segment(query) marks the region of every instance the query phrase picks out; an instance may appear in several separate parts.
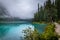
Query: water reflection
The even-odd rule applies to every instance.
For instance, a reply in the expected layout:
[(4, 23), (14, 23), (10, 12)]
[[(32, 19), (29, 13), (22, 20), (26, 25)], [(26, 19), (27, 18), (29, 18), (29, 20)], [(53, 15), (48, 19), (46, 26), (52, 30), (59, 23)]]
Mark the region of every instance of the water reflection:
[(0, 39), (2, 37), (8, 32), (9, 28), (7, 27), (1, 27), (0, 25)]
[[(32, 27), (30, 28), (34, 29), (34, 26), (30, 24), (18, 24), (20, 25), (13, 24), (15, 25), (9, 24), (10, 25), (3, 24), (5, 25), (0, 25), (1, 26), (0, 29), (0, 40), (22, 40), (21, 36), (22, 38), (24, 34), (22, 32), (23, 30), (29, 27)], [(4, 36), (3, 37), (3, 35), (4, 35)]]

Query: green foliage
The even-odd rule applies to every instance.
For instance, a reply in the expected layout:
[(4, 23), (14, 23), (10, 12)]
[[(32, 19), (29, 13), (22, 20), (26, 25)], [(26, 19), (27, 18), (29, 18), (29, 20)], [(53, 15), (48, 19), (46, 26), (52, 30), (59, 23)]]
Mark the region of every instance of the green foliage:
[(47, 26), (44, 33), (42, 34), (43, 38), (45, 38), (47, 40), (53, 40), (54, 38), (54, 40), (58, 39), (57, 34), (55, 32), (55, 25), (51, 24)]
[(60, 24), (60, 21), (56, 22), (59, 24)]
[(22, 32), (26, 35), (24, 35), (24, 40), (39, 40), (40, 38), (39, 32), (35, 29), (34, 31), (30, 28), (27, 29)]
[(60, 21), (60, 0), (56, 0), (57, 12), (58, 18)]
[[(43, 21), (48, 22), (57, 21), (57, 15), (58, 17), (57, 12), (57, 10), (55, 2), (52, 3), (51, 0), (47, 0), (44, 5), (45, 6), (42, 6), (38, 9), (40, 9), (39, 12), (36, 13), (34, 17), (35, 22), (38, 18), (39, 21)], [(38, 17), (37, 18), (37, 16), (38, 16)]]
[(34, 15), (34, 21), (37, 21), (38, 23), (39, 19), (39, 14), (37, 13), (35, 14)]
[(41, 35), (39, 31), (38, 33), (38, 30), (34, 29), (35, 30), (31, 30), (31, 28), (25, 30), (24, 33), (25, 34), (24, 39), (27, 40), (58, 40), (58, 37), (55, 31), (55, 25), (53, 24), (49, 24), (45, 29), (45, 30)]

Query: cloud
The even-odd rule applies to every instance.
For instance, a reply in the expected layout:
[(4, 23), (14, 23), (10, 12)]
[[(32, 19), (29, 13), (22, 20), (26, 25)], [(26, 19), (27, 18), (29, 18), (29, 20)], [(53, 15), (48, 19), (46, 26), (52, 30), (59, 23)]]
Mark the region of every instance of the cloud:
[(40, 6), (43, 5), (43, 4), (45, 0), (0, 0), (0, 4), (1, 2), (7, 9), (9, 13), (12, 17), (18, 17), (23, 19), (32, 18), (34, 17), (34, 13), (36, 12), (37, 8), (37, 4), (40, 3)]

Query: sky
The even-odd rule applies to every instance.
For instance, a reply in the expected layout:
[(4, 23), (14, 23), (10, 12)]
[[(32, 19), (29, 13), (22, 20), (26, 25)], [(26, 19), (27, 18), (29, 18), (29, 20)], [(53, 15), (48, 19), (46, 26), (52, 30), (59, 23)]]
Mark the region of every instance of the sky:
[(0, 3), (4, 5), (4, 6), (8, 11), (10, 16), (13, 17), (18, 17), (22, 19), (25, 19), (34, 18), (34, 14), (37, 10), (37, 4), (39, 3), (40, 6), (43, 5), (46, 0), (0, 0)]

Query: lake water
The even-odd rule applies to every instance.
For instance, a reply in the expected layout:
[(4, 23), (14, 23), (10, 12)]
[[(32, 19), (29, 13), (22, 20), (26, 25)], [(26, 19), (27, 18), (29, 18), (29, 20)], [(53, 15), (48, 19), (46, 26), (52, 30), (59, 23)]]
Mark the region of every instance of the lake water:
[(40, 32), (42, 33), (44, 31), (46, 24), (37, 24), (25, 23), (0, 23), (0, 40), (22, 40), (21, 36), (22, 38), (24, 34), (21, 32), (24, 30), (28, 28), (28, 27), (32, 28), (32, 30), (35, 28)]

